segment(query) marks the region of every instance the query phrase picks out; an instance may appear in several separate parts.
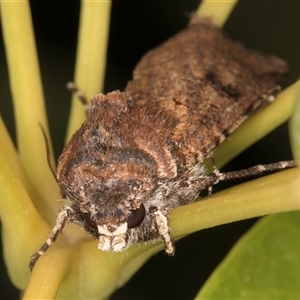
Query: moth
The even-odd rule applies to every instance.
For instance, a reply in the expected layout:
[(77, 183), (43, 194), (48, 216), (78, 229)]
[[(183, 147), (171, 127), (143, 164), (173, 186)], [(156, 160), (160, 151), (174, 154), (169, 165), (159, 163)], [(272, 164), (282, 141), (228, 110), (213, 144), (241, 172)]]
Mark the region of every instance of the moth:
[(168, 213), (172, 208), (194, 202), (202, 191), (209, 188), (220, 181), (289, 168), (296, 166), (294, 161), (257, 166), (249, 169), (228, 173), (221, 173), (217, 170), (207, 174), (204, 164), (205, 160), (212, 157), (214, 149), (220, 144), (251, 114), (274, 100), (274, 94), (278, 89), (278, 85), (288, 70), (286, 63), (278, 58), (247, 49), (241, 44), (230, 39), (209, 19), (199, 19), (192, 22), (182, 31), (155, 49), (148, 52), (137, 65), (133, 73), (133, 79), (128, 83), (124, 92), (116, 91), (106, 94), (98, 94), (93, 97), (88, 118), (67, 144), (59, 158), (56, 174), (62, 197), (68, 199), (70, 204), (62, 207), (57, 216), (55, 224), (47, 240), (31, 258), (30, 269), (56, 239), (66, 222), (72, 222), (83, 228), (98, 241), (98, 248), (103, 251), (123, 251), (134, 243), (161, 240), (164, 244), (166, 254), (173, 255), (175, 251), (168, 224)]

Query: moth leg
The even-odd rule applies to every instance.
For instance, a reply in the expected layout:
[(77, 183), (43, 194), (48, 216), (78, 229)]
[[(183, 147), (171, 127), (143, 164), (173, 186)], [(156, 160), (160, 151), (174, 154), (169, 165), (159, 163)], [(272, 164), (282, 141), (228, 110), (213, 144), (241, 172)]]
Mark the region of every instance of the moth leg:
[(237, 179), (248, 179), (252, 177), (258, 177), (267, 174), (285, 170), (291, 168), (297, 167), (296, 161), (292, 160), (290, 161), (285, 161), (263, 165), (259, 165), (238, 171), (228, 172), (223, 173), (216, 169), (199, 180), (194, 181), (193, 183), (195, 187), (198, 187), (199, 191), (201, 191), (208, 187), (209, 197), (211, 196), (211, 187), (221, 181), (227, 181)]
[(89, 102), (83, 92), (79, 89), (78, 88), (73, 82), (68, 82), (66, 86), (68, 90), (80, 100), (82, 104), (84, 109), (87, 116), (88, 117), (90, 113), (91, 106)]
[(168, 225), (168, 221), (166, 216), (160, 211), (158, 207), (154, 206), (151, 206), (149, 210), (152, 215), (153, 215), (156, 227), (160, 236), (162, 239), (165, 245), (165, 251), (168, 255), (173, 256), (175, 253), (175, 247), (170, 235), (170, 229)]
[[(215, 174), (216, 177), (218, 177), (219, 173), (218, 167), (217, 169), (215, 162), (215, 159), (212, 153), (210, 157), (211, 160), (213, 171), (212, 173)], [(213, 185), (209, 185), (207, 189), (208, 189), (208, 198), (211, 198), (212, 194), (212, 191)]]
[(276, 172), (291, 168), (297, 167), (297, 165), (296, 161), (292, 160), (290, 161), (285, 161), (274, 163), (262, 165), (259, 165), (245, 169), (237, 171), (223, 173), (219, 173), (217, 176), (219, 181), (223, 181), (235, 179), (242, 179), (260, 175), (268, 173)]
[(260, 99), (262, 99), (261, 104), (258, 106), (256, 110), (259, 110), (265, 107), (269, 104), (275, 101), (275, 98), (277, 94), (281, 91), (281, 87), (280, 85), (276, 85), (276, 86), (267, 92), (267, 93), (260, 96)]
[[(276, 86), (269, 90), (265, 93), (260, 95), (258, 99), (255, 101), (251, 107), (252, 108), (248, 108), (247, 113), (248, 116), (251, 115), (256, 112), (267, 106), (271, 103), (275, 101), (275, 96), (281, 91), (281, 87), (280, 85), (276, 85)], [(240, 118), (243, 119), (243, 118), (244, 117)]]
[(30, 270), (32, 270), (36, 262), (39, 258), (41, 256), (42, 256), (55, 241), (58, 235), (62, 230), (65, 225), (66, 221), (71, 221), (73, 214), (74, 216), (74, 212), (72, 208), (68, 206), (64, 206), (60, 212), (58, 214), (56, 219), (56, 223), (48, 237), (45, 243), (41, 246), (39, 250), (31, 256), (29, 266)]

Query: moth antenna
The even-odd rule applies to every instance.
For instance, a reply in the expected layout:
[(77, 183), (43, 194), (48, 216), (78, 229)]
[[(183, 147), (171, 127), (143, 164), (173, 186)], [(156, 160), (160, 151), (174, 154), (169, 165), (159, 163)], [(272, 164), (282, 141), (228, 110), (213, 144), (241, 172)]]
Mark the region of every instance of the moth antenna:
[(51, 162), (50, 157), (51, 157), (49, 141), (47, 136), (45, 130), (41, 124), (39, 122), (39, 125), (41, 129), (45, 143), (46, 149), (47, 163), (50, 169), (52, 174), (56, 181), (57, 181), (56, 175), (56, 171), (54, 167)]
[(283, 170), (292, 168), (297, 167), (297, 165), (296, 161), (292, 160), (288, 161), (285, 161), (274, 163), (262, 165), (259, 165), (245, 169), (237, 171), (222, 173), (217, 174), (219, 182), (220, 181), (225, 181), (237, 179), (246, 179), (250, 177), (256, 177), (265, 174), (281, 171)]
[(79, 99), (82, 104), (84, 109), (87, 116), (88, 117), (90, 112), (91, 106), (83, 92), (72, 82), (68, 82), (66, 86), (67, 90), (68, 90)]

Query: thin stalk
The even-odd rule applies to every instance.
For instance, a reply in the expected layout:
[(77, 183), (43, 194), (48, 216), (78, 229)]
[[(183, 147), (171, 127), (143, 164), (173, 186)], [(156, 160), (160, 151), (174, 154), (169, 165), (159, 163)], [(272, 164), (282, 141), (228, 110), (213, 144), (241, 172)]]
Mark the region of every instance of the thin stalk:
[[(47, 164), (45, 150), (45, 144), (39, 124), (41, 124), (49, 136), (48, 126), (44, 104), (44, 100), (34, 36), (31, 19), (30, 7), (27, 0), (21, 1), (8, 0), (0, 2), (1, 6), (2, 25), (4, 41), (8, 64), (10, 84), (13, 98), (14, 110), (17, 132), (17, 139), (18, 149), (23, 166), (30, 180), (43, 199), (53, 210), (46, 213), (49, 220), (53, 217), (54, 211), (59, 207), (52, 204), (54, 199), (59, 195), (57, 186)], [(53, 156), (51, 161), (54, 163)]]
[(222, 27), (228, 18), (238, 1), (239, 0), (230, 0), (232, 1), (224, 0), (215, 1), (209, 0), (206, 0), (202, 1), (195, 13), (194, 17), (212, 17), (214, 21), (218, 26)]
[[(109, 30), (111, 1), (101, 1), (93, 0), (87, 1), (81, 0), (81, 7), (78, 43), (74, 82), (84, 93), (88, 100), (90, 100), (91, 96), (102, 91), (103, 90), (106, 61), (106, 55)], [(68, 141), (72, 135), (80, 126), (85, 118), (85, 113), (81, 102), (74, 96), (72, 99), (72, 105), (66, 140)]]

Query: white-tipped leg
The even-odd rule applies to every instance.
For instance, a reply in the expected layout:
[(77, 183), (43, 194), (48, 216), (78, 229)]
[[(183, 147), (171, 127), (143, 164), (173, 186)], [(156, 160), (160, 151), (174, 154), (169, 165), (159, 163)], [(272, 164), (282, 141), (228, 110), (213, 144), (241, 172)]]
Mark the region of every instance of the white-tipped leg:
[(150, 209), (150, 213), (154, 216), (155, 224), (160, 236), (162, 239), (165, 245), (165, 252), (169, 255), (171, 256), (175, 254), (175, 247), (170, 235), (170, 229), (168, 225), (168, 221), (166, 216), (156, 207), (151, 207)]
[(67, 206), (64, 206), (60, 212), (58, 214), (56, 219), (56, 223), (48, 237), (46, 241), (40, 248), (37, 252), (32, 255), (30, 261), (29, 266), (30, 270), (32, 270), (36, 262), (40, 256), (42, 256), (55, 241), (59, 233), (63, 228), (66, 222), (66, 221), (70, 221), (70, 219), (74, 214), (74, 212), (72, 208)]

